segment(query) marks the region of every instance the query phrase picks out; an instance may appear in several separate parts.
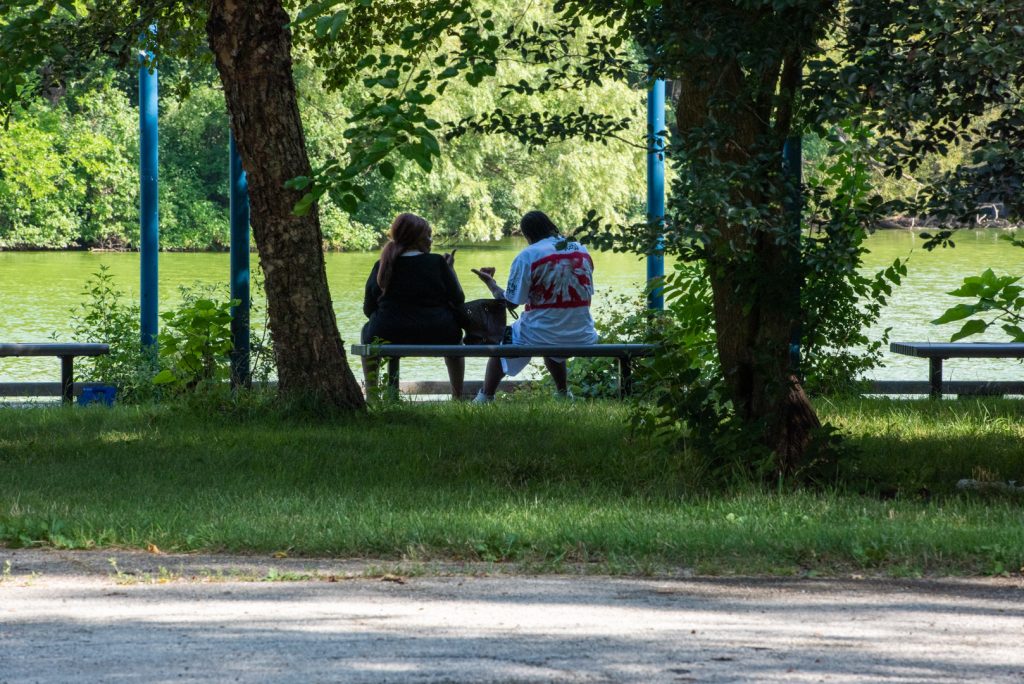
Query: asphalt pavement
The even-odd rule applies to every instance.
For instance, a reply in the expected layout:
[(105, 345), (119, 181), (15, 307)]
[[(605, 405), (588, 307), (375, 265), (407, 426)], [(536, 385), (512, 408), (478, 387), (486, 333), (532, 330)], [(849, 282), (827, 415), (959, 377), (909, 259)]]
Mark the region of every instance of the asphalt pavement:
[(0, 549), (0, 682), (705, 682), (1024, 682), (1024, 579), (1000, 578), (896, 580), (865, 577), (822, 579), (675, 576), (635, 578), (577, 575), (522, 575), (498, 566), (391, 565), (367, 561), (175, 555), (117, 551), (83, 552)]

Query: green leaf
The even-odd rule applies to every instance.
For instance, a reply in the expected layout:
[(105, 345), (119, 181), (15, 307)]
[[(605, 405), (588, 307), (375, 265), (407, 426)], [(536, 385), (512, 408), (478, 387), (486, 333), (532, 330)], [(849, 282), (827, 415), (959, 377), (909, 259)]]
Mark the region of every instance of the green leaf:
[(960, 331), (951, 336), (950, 341), (955, 342), (966, 337), (983, 332), (987, 329), (989, 324), (982, 320), (978, 319), (973, 319), (964, 324)]
[(1005, 324), (1001, 326), (1004, 331), (1010, 335), (1013, 342), (1024, 342), (1024, 329), (1017, 325)]
[(317, 38), (322, 38), (325, 36), (330, 25), (331, 17), (329, 16), (321, 16), (316, 21), (314, 32)]
[(154, 385), (164, 385), (173, 383), (177, 381), (177, 379), (173, 372), (167, 369), (163, 369), (153, 379), (152, 381)]
[(342, 208), (347, 212), (351, 214), (356, 212), (358, 208), (358, 200), (356, 196), (352, 194), (346, 194), (341, 199), (339, 203)]
[(938, 318), (931, 321), (932, 324), (939, 325), (963, 319), (975, 314), (979, 309), (979, 305), (969, 304), (958, 304), (945, 312)]
[(295, 20), (287, 26), (296, 26), (322, 14), (332, 7), (341, 3), (344, 0), (322, 0), (302, 9), (298, 14)]
[(421, 134), (421, 141), (425, 149), (430, 153), (434, 155), (440, 156), (441, 150), (437, 139), (431, 134), (425, 132)]
[(311, 207), (315, 200), (315, 196), (311, 193), (307, 192), (294, 206), (292, 210), (293, 215), (299, 216), (303, 216), (309, 213)]
[(313, 180), (306, 176), (299, 176), (285, 181), (284, 187), (287, 189), (298, 190), (302, 190), (309, 186), (312, 181)]
[(340, 31), (346, 22), (348, 17), (348, 10), (341, 10), (335, 14), (332, 20), (329, 33), (332, 38), (337, 38)]
[(387, 161), (382, 161), (377, 168), (379, 173), (386, 179), (391, 180), (394, 178), (396, 171), (395, 165)]
[(983, 290), (984, 286), (980, 278), (976, 277), (966, 277), (959, 288), (948, 293), (953, 296), (962, 297), (975, 297), (979, 296)]
[(413, 160), (426, 172), (430, 172), (432, 168), (432, 161), (426, 149), (421, 145), (415, 145), (405, 149), (405, 156)]

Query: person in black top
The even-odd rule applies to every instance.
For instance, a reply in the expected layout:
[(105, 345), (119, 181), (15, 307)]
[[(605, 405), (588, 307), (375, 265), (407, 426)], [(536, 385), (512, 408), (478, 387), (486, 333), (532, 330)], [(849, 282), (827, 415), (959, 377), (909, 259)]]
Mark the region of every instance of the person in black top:
[[(457, 308), (465, 302), (465, 296), (453, 268), (454, 253), (441, 255), (431, 254), (432, 231), (426, 220), (414, 214), (403, 213), (394, 218), (379, 260), (373, 267), (365, 286), (363, 309), (369, 319), (362, 329), (361, 342), (366, 345), (378, 340), (399, 344), (460, 344), (462, 334), (456, 315)], [(464, 358), (445, 358), (454, 399), (462, 399), (465, 362)], [(379, 360), (363, 357), (363, 368), (368, 390), (376, 385)]]

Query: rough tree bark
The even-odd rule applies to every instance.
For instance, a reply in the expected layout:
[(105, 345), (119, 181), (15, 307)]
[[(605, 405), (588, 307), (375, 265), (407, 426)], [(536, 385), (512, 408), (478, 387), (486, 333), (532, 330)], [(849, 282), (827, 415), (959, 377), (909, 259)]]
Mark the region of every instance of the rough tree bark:
[(291, 62), (291, 37), (286, 25), (290, 19), (278, 0), (211, 0), (206, 28), (208, 39), (224, 89), (232, 129), (247, 174), (253, 232), (264, 274), (270, 327), (276, 357), (280, 392), (287, 395), (308, 395), (333, 406), (356, 409), (364, 406), (363, 396), (346, 359), (327, 284), (319, 218), (315, 209), (304, 216), (293, 216), (291, 209), (302, 194), (284, 188), (285, 181), (311, 172), (296, 96)]
[[(719, 360), (738, 415), (745, 423), (763, 425), (763, 442), (776, 454), (776, 472), (788, 474), (800, 466), (812, 429), (821, 425), (790, 367), (789, 342), (800, 315), (800, 250), (794, 240), (779, 240), (779, 234), (731, 220), (724, 214), (711, 232), (707, 269), (712, 288)], [(675, 111), (681, 135), (690, 130), (704, 131), (710, 121), (727, 133), (719, 139), (711, 135), (699, 153), (706, 159), (713, 158), (714, 163), (748, 168), (773, 150), (779, 154), (790, 127), (784, 97), (752, 98), (751, 78), (769, 86), (772, 95), (783, 72), (784, 59), (765, 66), (762, 74), (745, 73), (737, 61), (727, 55), (717, 58), (695, 58), (677, 66), (683, 92)], [(741, 178), (732, 182), (730, 204), (734, 207), (778, 206), (778, 227), (790, 219), (781, 203), (764, 191), (765, 185)]]

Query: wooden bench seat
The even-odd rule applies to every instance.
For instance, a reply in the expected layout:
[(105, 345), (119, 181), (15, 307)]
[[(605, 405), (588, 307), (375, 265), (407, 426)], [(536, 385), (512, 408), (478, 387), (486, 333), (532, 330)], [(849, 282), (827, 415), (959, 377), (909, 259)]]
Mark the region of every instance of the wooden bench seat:
[(652, 356), (656, 345), (648, 344), (606, 344), (550, 346), (546, 345), (446, 345), (360, 344), (351, 346), (352, 354), (363, 357), (387, 358), (389, 384), (397, 391), (399, 378), (399, 362), (402, 357), (447, 357), (482, 358), (553, 357), (557, 358), (578, 357), (592, 357), (617, 358), (619, 365), (619, 397), (628, 396), (632, 390), (632, 359)]
[[(956, 358), (998, 358), (1019, 359), (1024, 358), (1024, 343), (998, 343), (978, 342), (968, 343), (892, 342), (889, 347), (892, 352), (910, 356), (929, 359), (929, 379), (930, 395), (934, 398), (941, 398), (943, 391), (942, 366), (945, 359)], [(1020, 383), (993, 383), (984, 384), (996, 392), (1003, 386), (1011, 391)]]
[(73, 399), (74, 384), (73, 375), (73, 363), (75, 357), (84, 356), (94, 357), (109, 353), (109, 345), (97, 343), (0, 343), (0, 357), (56, 357), (61, 359), (61, 395), (64, 403), (71, 403)]

